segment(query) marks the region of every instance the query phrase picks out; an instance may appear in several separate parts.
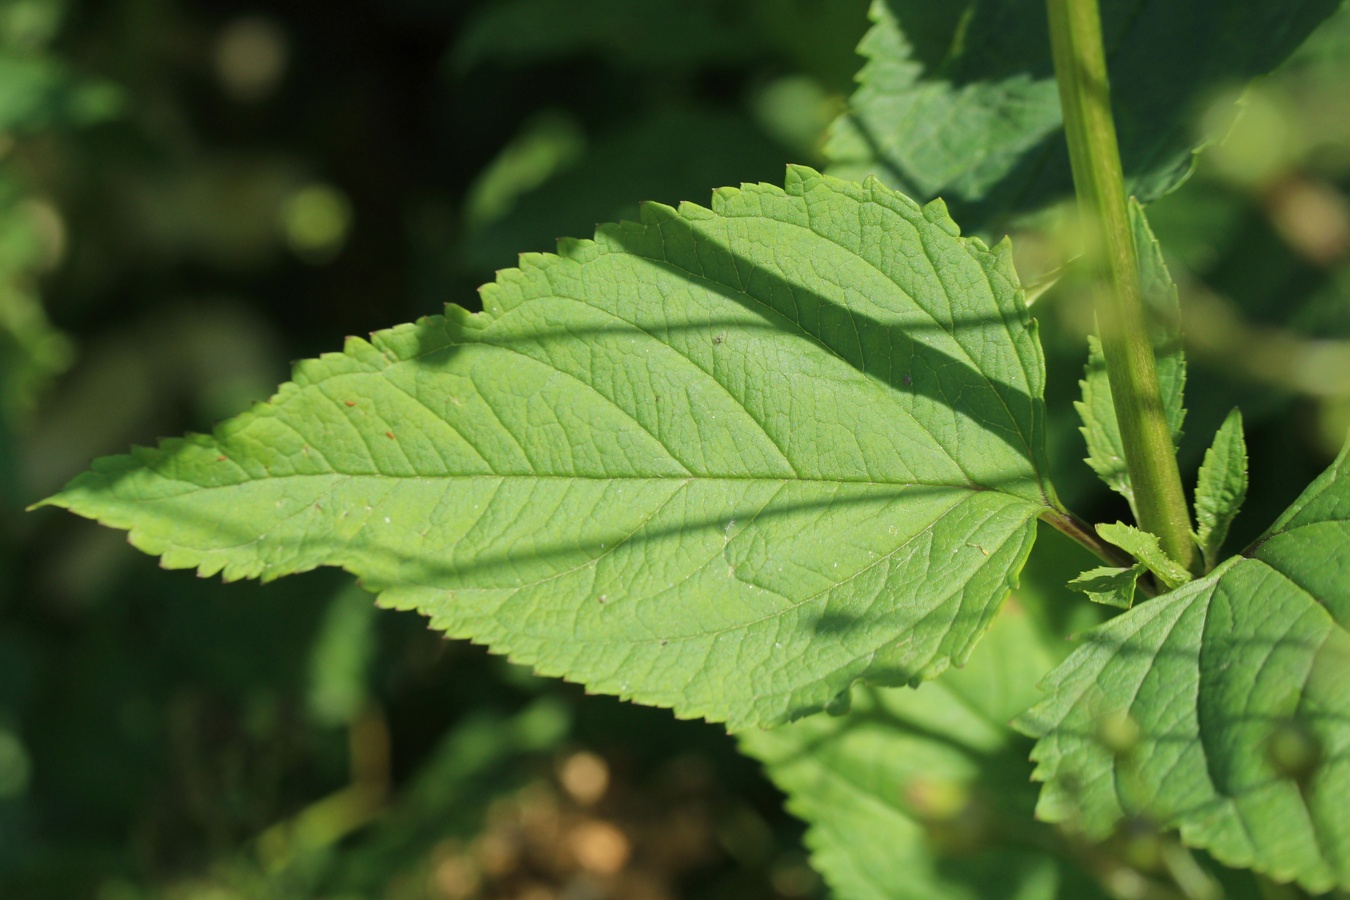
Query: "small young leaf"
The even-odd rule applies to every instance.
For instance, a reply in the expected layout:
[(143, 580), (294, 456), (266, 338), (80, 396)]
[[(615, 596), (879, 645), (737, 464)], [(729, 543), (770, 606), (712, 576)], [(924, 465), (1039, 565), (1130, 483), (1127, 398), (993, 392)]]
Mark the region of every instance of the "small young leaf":
[[(915, 691), (857, 689), (854, 714), (844, 720), (815, 717), (772, 730), (742, 732), (741, 749), (764, 762), (769, 776), (787, 795), (788, 809), (810, 825), (805, 838), (814, 866), (840, 900), (976, 900), (987, 897), (1013, 897), (1044, 900), (1105, 897), (1087, 875), (1046, 849), (1056, 844), (1052, 831), (1030, 820), (1036, 796), (1024, 745), (1005, 723), (1035, 699), (1035, 684), (1053, 665), (1047, 634), (1025, 609), (1011, 603), (1001, 612), (979, 652), (965, 669), (952, 670)], [(1013, 843), (1004, 837), (1011, 832), (1025, 839)]]
[(1233, 409), (1216, 434), (1212, 445), (1206, 452), (1198, 477), (1195, 499), (1195, 510), (1198, 527), (1196, 541), (1203, 553), (1207, 568), (1213, 567), (1230, 525), (1245, 499), (1247, 488), (1247, 456), (1240, 411)]
[(203, 435), (100, 461), (50, 502), (130, 531), (130, 541), (170, 567), (267, 579), (328, 564), (351, 570), (389, 606), (422, 610), (437, 628), (592, 688), (740, 727), (781, 722), (822, 708), (860, 678), (889, 685), (917, 681), (964, 662), (1015, 580), (1033, 541), (1036, 516), (1052, 503), (1044, 449), (1043, 358), (1007, 249), (963, 238), (940, 204), (920, 206), (874, 181), (859, 185), (793, 167), (784, 189), (763, 184), (717, 191), (711, 207), (645, 205), (641, 222), (601, 228), (594, 241), (564, 241), (556, 255), (530, 254), (484, 289), (480, 315), (460, 309), (348, 343), (345, 352), (302, 363), (273, 399)]
[[(1130, 212), (1138, 258), (1142, 292), (1149, 311), (1150, 339), (1154, 350), (1163, 404), (1175, 447), (1180, 444), (1184, 414), (1185, 362), (1179, 333), (1180, 310), (1176, 288), (1166, 267), (1160, 245), (1149, 226), (1142, 207), (1131, 199)], [(1127, 499), (1137, 520), (1133, 487), (1126, 467), (1122, 440), (1100, 342), (1095, 336), (1089, 336), (1089, 359), (1081, 385), (1083, 397), (1075, 406), (1083, 422), (1082, 430), (1088, 449), (1086, 461), (1105, 483)]]
[[(1003, 233), (1019, 219), (1073, 194), (1057, 89), (1050, 62), (1045, 4), (1039, 0), (957, 3), (874, 0), (870, 14), (875, 24), (858, 48), (866, 60), (848, 111), (834, 125), (826, 147), (832, 174), (857, 180), (871, 173), (892, 186), (919, 197), (943, 196), (966, 228), (978, 233)], [(1178, 186), (1191, 171), (1195, 150), (1205, 142), (1194, 130), (1194, 110), (1219, 90), (1274, 69), (1339, 5), (1338, 0), (1311, 0), (1294, 5), (1248, 0), (1101, 0), (1102, 24), (1111, 73), (1112, 101), (1128, 192), (1147, 204)], [(1215, 35), (1215, 40), (1194, 40), (1197, 34)]]
[[(1278, 881), (1295, 880), (1313, 893), (1350, 886), (1350, 690), (1350, 557), (1339, 550), (1350, 545), (1350, 449), (1348, 445), (1330, 469), (1316, 480), (1251, 550), (1170, 594), (1150, 600), (1087, 634), (1085, 644), (1047, 678), (1048, 699), (1019, 720), (1019, 727), (1040, 740), (1034, 752), (1038, 779), (1045, 781), (1037, 815), (1051, 821), (1077, 821), (1092, 837), (1104, 837), (1125, 817), (1142, 817), (1163, 827), (1179, 829), (1183, 840), (1231, 866), (1252, 868)], [(1102, 722), (1130, 722), (1138, 737), (1125, 754), (1100, 738)]]
[(1133, 606), (1138, 579), (1147, 568), (1142, 563), (1128, 568), (1100, 567), (1087, 571), (1069, 582), (1067, 587), (1085, 593), (1092, 602), (1127, 610)]
[(1143, 564), (1169, 588), (1175, 589), (1191, 580), (1190, 574), (1178, 563), (1170, 558), (1161, 548), (1157, 536), (1120, 522), (1112, 524), (1098, 524), (1095, 529), (1102, 538), (1128, 552)]

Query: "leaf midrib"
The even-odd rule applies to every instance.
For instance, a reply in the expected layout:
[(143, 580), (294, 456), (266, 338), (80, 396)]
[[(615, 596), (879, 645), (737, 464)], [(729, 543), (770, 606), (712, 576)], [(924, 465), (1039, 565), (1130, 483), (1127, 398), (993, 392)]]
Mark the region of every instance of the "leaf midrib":
[(302, 479), (347, 479), (362, 478), (441, 481), (450, 480), (527, 480), (533, 482), (558, 481), (633, 482), (637, 481), (693, 483), (703, 481), (726, 482), (772, 482), (811, 485), (854, 485), (897, 488), (928, 487), (970, 491), (974, 493), (993, 491), (1030, 505), (1043, 505), (999, 488), (969, 483), (955, 483), (935, 481), (883, 481), (846, 478), (804, 478), (777, 476), (731, 475), (718, 474), (698, 475), (675, 473), (668, 475), (618, 475), (614, 476), (516, 473), (506, 474), (483, 473), (461, 474), (389, 474), (376, 471), (360, 473), (343, 472), (268, 474), (246, 480), (224, 484), (205, 485), (155, 472), (156, 477), (164, 481), (190, 485), (191, 489), (182, 493), (212, 490), (227, 490), (261, 482)]

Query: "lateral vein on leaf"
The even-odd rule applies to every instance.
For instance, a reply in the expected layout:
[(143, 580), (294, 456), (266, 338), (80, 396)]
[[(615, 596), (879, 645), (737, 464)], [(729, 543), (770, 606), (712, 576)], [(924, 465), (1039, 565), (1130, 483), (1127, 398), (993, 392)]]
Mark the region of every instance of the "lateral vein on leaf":
[[(172, 496), (182, 496), (201, 491), (228, 490), (252, 483), (312, 478), (336, 478), (341, 479), (366, 478), (382, 480), (423, 480), (432, 481), (480, 479), (484, 480), (567, 481), (651, 481), (655, 482), (672, 481), (780, 482), (807, 485), (837, 485), (844, 484), (902, 489), (925, 487), (968, 491), (972, 493), (987, 492), (1006, 493), (999, 489), (970, 483), (953, 483), (933, 481), (878, 481), (854, 478), (798, 478), (775, 476), (676, 473), (666, 475), (636, 475), (532, 474), (528, 473), (506, 474), (477, 473), (463, 474), (452, 473), (434, 474), (387, 474), (376, 471), (360, 473), (334, 471), (322, 473), (292, 473), (266, 476), (229, 484), (205, 485), (157, 474), (159, 479), (189, 485), (189, 489)], [(1019, 501), (1032, 505), (1040, 505), (1016, 496)], [(134, 502), (144, 502), (144, 498), (135, 498)]]
[[(1296, 781), (1295, 786), (1300, 801), (1307, 817), (1308, 829), (1311, 834), (1320, 859), (1327, 867), (1334, 871), (1337, 867), (1334, 853), (1329, 852), (1322, 839), (1323, 828), (1320, 816), (1316, 815), (1307, 795), (1304, 785)], [(1306, 668), (1298, 695), (1297, 712), (1304, 712), (1309, 693), (1309, 683), (1316, 668), (1316, 661), (1322, 650), (1331, 639), (1331, 634), (1327, 633), (1311, 657), (1313, 662)]]
[[(480, 399), (493, 417), (500, 429), (500, 433), (505, 434), (515, 446), (523, 458), (530, 462), (531, 466), (535, 465), (530, 458), (530, 454), (524, 443), (520, 441), (502, 419), (495, 406), (488, 398), (479, 385), (471, 367), (465, 374)], [(489, 462), (489, 469), (494, 468)]]
[[(384, 382), (406, 396), (434, 422), (443, 425), (456, 435), (479, 457), (490, 472), (496, 472), (496, 467), (482, 452), (473, 441), (468, 438), (463, 431), (448, 420), (438, 415), (426, 405), (420, 397), (391, 378), (386, 378)], [(472, 371), (466, 375), (485, 404), (500, 424), (499, 418), (473, 380)], [(411, 470), (417, 468), (400, 444), (399, 448)], [(510, 434), (511, 440), (520, 446), (514, 434)], [(383, 420), (386, 426), (395, 427), (394, 423)], [(528, 454), (524, 454), (524, 448), (521, 447), (522, 453), (528, 458)]]
[[(759, 420), (749, 409), (742, 398), (738, 397), (711, 372), (705, 369), (673, 344), (662, 340), (640, 325), (625, 318), (610, 310), (594, 306), (581, 299), (556, 294), (549, 298), (534, 298), (535, 300), (554, 299), (578, 303), (591, 311), (600, 313), (622, 322), (661, 346), (668, 349), (704, 375), (745, 412), (746, 416), (757, 426), (766, 439), (770, 442), (794, 475), (798, 474), (797, 468), (774, 436), (770, 434), (764, 423)], [(594, 386), (571, 374), (558, 369), (550, 363), (502, 344), (491, 343), (485, 345), (511, 351), (541, 364), (588, 387), (599, 396), (603, 397), (617, 408), (621, 409), (616, 402), (607, 397)], [(689, 472), (689, 467), (683, 460), (679, 459), (666, 443), (639, 422), (639, 426), (659, 444), (669, 452), (672, 458)], [(704, 276), (687, 273), (692, 277), (718, 284), (724, 287), (729, 287)], [(625, 411), (629, 418), (637, 421), (633, 414)], [(666, 263), (673, 268), (684, 271), (672, 263)], [(786, 318), (774, 312), (780, 318)], [(772, 313), (772, 308), (765, 305)], [(952, 460), (959, 468), (959, 464)], [(851, 365), (841, 358), (846, 364)]]
[[(684, 641), (716, 637), (753, 627), (780, 617), (786, 613), (814, 603), (827, 594), (854, 580), (861, 575), (889, 561), (916, 541), (924, 537), (943, 520), (961, 506), (963, 501), (959, 500), (940, 514), (926, 527), (909, 537), (890, 551), (865, 565), (846, 577), (800, 600), (795, 601), (775, 590), (759, 585), (751, 586), (780, 597), (789, 604), (785, 607), (760, 617), (746, 620), (725, 628), (694, 632), (685, 635), (651, 640)], [(568, 570), (512, 588), (512, 594), (549, 582), (564, 574), (571, 574), (591, 566), (602, 557), (618, 549), (617, 545), (594, 558), (581, 563)], [(941, 601), (951, 597), (965, 586), (962, 582), (941, 595)], [(587, 642), (592, 644), (607, 645), (614, 641), (601, 639)], [(923, 622), (932, 611), (921, 616), (918, 622)], [(624, 541), (630, 540), (638, 532), (634, 530)], [(439, 589), (431, 585), (422, 585), (428, 588)], [(710, 561), (721, 551), (715, 551)], [(876, 650), (870, 651), (874, 657)]]
[[(565, 576), (574, 574), (585, 569), (597, 566), (599, 562), (617, 552), (626, 545), (672, 502), (682, 488), (677, 488), (666, 497), (645, 517), (632, 528), (628, 534), (614, 542), (612, 546), (604, 548), (601, 553), (576, 565), (536, 580), (519, 584), (512, 589), (512, 597), (529, 588), (534, 588)], [(573, 640), (579, 640), (578, 636), (573, 634)], [(431, 584), (424, 587), (435, 588)]]
[[(1335, 625), (1343, 630), (1350, 630), (1333, 615), (1327, 606), (1325, 600), (1296, 580), (1294, 573), (1288, 572), (1264, 558), (1247, 557), (1243, 559), (1243, 563), (1255, 563), (1263, 566), (1282, 578), (1291, 586), (1303, 594), (1318, 607), (1324, 611)], [(1320, 523), (1310, 523), (1310, 525), (1297, 527), (1281, 534), (1291, 534), (1299, 530), (1303, 527), (1311, 527)]]
[[(1111, 784), (1116, 806), (1124, 815), (1132, 814), (1135, 808), (1127, 799), (1121, 783), (1123, 766), (1112, 765), (1110, 769)], [(1140, 616), (1132, 632), (1118, 640), (1116, 644), (1117, 651), (1130, 638), (1138, 635), (1168, 611), (1166, 606), (1156, 601), (1147, 605), (1154, 608), (1155, 616)], [(1196, 597), (1192, 596), (1177, 602), (1181, 607), (1174, 616), (1172, 622), (1165, 627), (1165, 635), (1159, 642), (1160, 649), (1169, 642)], [(1142, 676), (1134, 678), (1135, 684), (1124, 710), (1125, 716), (1132, 716), (1141, 691), (1152, 670), (1151, 666)], [(1114, 653), (1105, 660), (1094, 681), (1101, 687), (1104, 674), (1120, 662), (1120, 658)], [(1199, 682), (1197, 678), (1195, 696), (1192, 704), (1197, 710), (1197, 727), (1199, 714), (1198, 709)], [(1173, 771), (1182, 762), (1179, 756), (1172, 764)], [(1111, 692), (1109, 688), (1103, 687), (1103, 692), (1109, 696)], [(1206, 767), (1208, 772), (1208, 761), (1206, 757)]]
[[(979, 363), (972, 357), (967, 349), (956, 337), (954, 324), (950, 329), (930, 310), (925, 307), (877, 264), (864, 253), (849, 247), (832, 237), (817, 230), (813, 226), (773, 219), (773, 221), (788, 227), (801, 229), (837, 247), (853, 258), (857, 259), (872, 269), (882, 280), (891, 285), (913, 304), (914, 308), (923, 314), (959, 348), (966, 361), (973, 370), (984, 375)], [(950, 305), (950, 296), (926, 247), (922, 246), (923, 235), (920, 230), (889, 207), (872, 199), (858, 201), (859, 209), (868, 206), (875, 207), (883, 211), (889, 219), (899, 218), (914, 231), (917, 238), (916, 244), (922, 249), (922, 256), (929, 266), (929, 270), (942, 286), (941, 294)], [(963, 250), (969, 251), (964, 238), (956, 237), (952, 239), (959, 242)], [(813, 215), (809, 204), (805, 204), (805, 209), (808, 223)], [(985, 283), (990, 285), (991, 295), (995, 293), (988, 281), (984, 267), (977, 265), (985, 277)], [(748, 216), (736, 216), (721, 214), (725, 218), (753, 218)]]
[[(777, 219), (772, 220), (785, 226), (801, 229), (834, 245), (871, 268), (884, 281), (892, 285), (912, 303), (914, 308), (926, 316), (935, 326), (943, 331), (960, 351), (971, 370), (979, 374), (995, 394), (1027, 450), (1038, 484), (1042, 482), (1041, 474), (1037, 468), (1032, 445), (1027, 439), (1016, 416), (1012, 412), (1002, 392), (988, 377), (978, 362), (973, 358), (968, 350), (956, 337), (954, 325), (950, 330), (929, 310), (900, 285), (865, 254), (846, 246), (834, 238), (819, 231), (810, 225), (802, 225)], [(918, 235), (918, 244), (923, 250), (922, 254), (936, 280), (942, 285), (941, 293), (950, 305), (950, 294), (926, 247), (922, 247), (923, 236), (913, 224), (904, 220)], [(802, 331), (846, 364), (858, 370), (862, 375), (875, 383), (876, 379), (867, 372), (843, 357), (821, 339), (797, 324)], [(858, 201), (859, 207), (871, 206), (882, 210), (888, 218), (902, 218), (893, 209), (872, 199)], [(974, 260), (993, 299), (997, 295), (984, 266)], [(807, 222), (811, 222), (813, 213), (809, 204), (804, 204)], [(751, 218), (747, 216), (718, 213), (724, 219)], [(969, 254), (969, 246), (964, 238), (955, 237), (963, 249)], [(745, 295), (771, 310), (767, 303), (750, 295)], [(1001, 312), (998, 302), (994, 299), (993, 307)], [(673, 267), (685, 271), (676, 264), (666, 260)], [(1021, 372), (1024, 376), (1028, 375), (1024, 367)], [(1011, 338), (1013, 333), (1007, 330), (1005, 325), (1005, 330)], [(954, 458), (953, 463), (964, 470)], [(846, 307), (852, 315), (853, 309)]]
[[(253, 447), (267, 447), (266, 442), (253, 439), (247, 434), (247, 428), (262, 423), (274, 423), (290, 431), (305, 447), (310, 444), (308, 437), (299, 428), (284, 417), (276, 414), (280, 408), (275, 406), (268, 409), (271, 415), (261, 416), (252, 419), (237, 432), (237, 439)], [(368, 437), (356, 424), (345, 417), (339, 416), (338, 421), (342, 422), (365, 448), (367, 456), (374, 460), (375, 454)], [(248, 475), (247, 481), (257, 481), (237, 459), (231, 457), (229, 462)], [(326, 454), (320, 449), (320, 457), (331, 466)], [(167, 480), (182, 480), (171, 479), (157, 471), (156, 475)], [(332, 399), (320, 390), (320, 395), (327, 399)], [(249, 459), (251, 454), (242, 454), (244, 459)], [(162, 444), (156, 451), (163, 452)], [(219, 446), (220, 439), (214, 438)]]
[[(1253, 559), (1263, 545), (1276, 537), (1283, 535), (1291, 535), (1306, 528), (1316, 527), (1328, 524), (1350, 524), (1350, 518), (1334, 518), (1329, 516), (1313, 522), (1286, 527), (1275, 528), (1263, 535), (1242, 551), (1241, 556)], [(1323, 492), (1319, 492), (1313, 499), (1320, 497)]]
[(486, 344), (487, 346), (505, 351), (533, 361), (582, 386), (617, 410), (633, 423), (656, 444), (666, 451), (670, 459), (681, 467), (689, 475), (694, 475), (685, 461), (678, 457), (672, 449), (657, 435), (641, 422), (633, 412), (625, 408), (599, 390), (596, 386), (573, 374), (560, 369), (550, 362), (540, 360), (521, 351), (503, 344)]
[[(944, 611), (947, 605), (946, 601), (954, 597), (965, 590), (971, 580), (978, 574), (979, 569), (968, 575), (965, 581), (958, 582), (945, 592), (939, 595), (939, 600), (910, 625), (910, 632), (914, 631), (920, 625), (926, 622), (940, 611)], [(931, 537), (933, 531), (946, 516), (953, 512), (963, 503), (965, 498), (961, 498), (928, 526), (911, 537), (905, 545), (921, 537)], [(952, 629), (952, 625), (964, 609), (964, 603), (958, 603), (954, 609), (948, 610), (950, 616), (943, 626), (944, 634), (950, 635)], [(930, 574), (932, 570), (932, 554), (925, 559), (925, 572)], [(992, 511), (978, 527), (973, 527), (969, 530), (974, 532), (994, 518)], [(887, 560), (903, 549), (903, 545), (887, 556)]]

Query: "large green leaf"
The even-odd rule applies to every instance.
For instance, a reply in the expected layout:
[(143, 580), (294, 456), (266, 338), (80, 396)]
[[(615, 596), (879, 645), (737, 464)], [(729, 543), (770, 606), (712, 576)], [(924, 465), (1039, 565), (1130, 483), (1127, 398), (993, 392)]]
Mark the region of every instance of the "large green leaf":
[[(1184, 841), (1204, 849), (1228, 865), (1253, 868), (1278, 880), (1294, 880), (1314, 891), (1350, 887), (1350, 651), (1350, 562), (1340, 550), (1350, 544), (1350, 451), (1350, 446), (1245, 555), (1228, 560), (1206, 577), (1139, 606), (1087, 635), (1086, 643), (1047, 679), (1050, 698), (1026, 715), (1021, 725), (1040, 740), (1033, 754), (1044, 789), (1037, 814), (1052, 821), (1078, 821), (1093, 837), (1107, 834), (1125, 816), (1141, 816), (1179, 831)], [(1139, 738), (1128, 746), (1102, 739), (1107, 724), (1132, 720)]]
[(1035, 700), (1035, 681), (1053, 666), (1045, 629), (1023, 608), (1011, 601), (994, 625), (981, 650), (963, 670), (952, 670), (915, 691), (860, 690), (850, 716), (819, 716), (769, 731), (747, 731), (740, 736), (741, 748), (764, 762), (773, 780), (788, 794), (788, 808), (811, 825), (806, 837), (813, 861), (840, 900), (913, 900), (1008, 897), (1032, 900), (1104, 896), (1086, 875), (1052, 852), (1059, 844), (1055, 830), (1030, 822), (1035, 797), (1025, 743), (1007, 727), (1007, 720)]
[[(848, 114), (840, 119), (826, 148), (835, 174), (855, 179), (871, 174), (917, 197), (943, 196), (967, 229), (997, 234), (1018, 217), (1041, 209), (1072, 192), (1043, 0), (873, 0), (874, 27), (859, 48), (867, 59)], [(1101, 0), (1103, 30), (1112, 80), (1113, 103), (1128, 191), (1147, 203), (1171, 190), (1189, 173), (1194, 149), (1202, 142), (1192, 124), (1199, 105), (1218, 89), (1274, 69), (1339, 4), (1338, 0), (1307, 0), (1289, 5), (1246, 0), (1218, 4), (1202, 0)]]
[(483, 290), (483, 314), (459, 310), (349, 342), (344, 352), (301, 363), (277, 396), (215, 431), (100, 461), (50, 502), (130, 531), (130, 541), (172, 567), (266, 579), (327, 564), (354, 571), (389, 606), (417, 608), (437, 627), (598, 690), (741, 726), (782, 721), (820, 708), (860, 678), (887, 685), (917, 681), (963, 661), (989, 623), (1031, 548), (1035, 517), (1054, 501), (1043, 484), (1043, 359), (1007, 250), (962, 238), (940, 203), (922, 207), (874, 181), (859, 185), (792, 168), (785, 190), (765, 184), (717, 191), (710, 209), (646, 205), (640, 222), (602, 228), (594, 241), (562, 241), (558, 255), (528, 255)]

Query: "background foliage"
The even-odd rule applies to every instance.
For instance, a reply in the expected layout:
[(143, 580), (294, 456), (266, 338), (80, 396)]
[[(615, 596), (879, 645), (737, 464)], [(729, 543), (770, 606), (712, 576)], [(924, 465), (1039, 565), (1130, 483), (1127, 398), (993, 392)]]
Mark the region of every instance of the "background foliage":
[[(706, 202), (711, 187), (760, 180), (781, 184), (785, 162), (821, 165), (826, 126), (842, 108), (862, 61), (852, 50), (868, 29), (866, 3), (849, 0), (499, 0), (454, 4), (421, 0), (336, 4), (128, 1), (5, 0), (0, 6), (0, 618), (0, 895), (20, 897), (802, 897), (820, 893), (780, 797), (719, 729), (542, 681), (470, 647), (428, 634), (419, 616), (374, 611), (364, 593), (329, 571), (257, 587), (162, 572), (111, 532), (58, 513), (21, 514), (98, 456), (184, 430), (199, 430), (269, 394), (290, 360), (340, 347), (343, 338), (436, 312), (446, 300), (472, 306), (475, 287), (525, 252), (637, 212), (637, 200)], [(1235, 404), (1245, 413), (1254, 480), (1228, 548), (1251, 540), (1326, 466), (1350, 422), (1350, 98), (1350, 31), (1343, 13), (1250, 95), (1235, 126), (1224, 95), (1197, 97), (1190, 118), (1213, 133), (1231, 132), (1186, 186), (1148, 209), (1183, 295), (1191, 362), (1183, 467), (1193, 476), (1207, 439)], [(1073, 408), (1090, 319), (1070, 282), (1037, 300), (1046, 350), (1053, 477), (1068, 504), (1100, 521), (1127, 517), (1126, 505), (1092, 478)], [(1043, 534), (1044, 563), (1026, 574), (1018, 603), (1057, 636), (1090, 624), (1094, 611), (1064, 593), (1063, 581), (1090, 563), (1075, 547)], [(1029, 742), (981, 723), (944, 722), (953, 739), (1004, 765), (1025, 768)], [(1053, 270), (1063, 253), (1052, 236), (1025, 234), (1015, 244), (1024, 274)], [(913, 833), (960, 857), (992, 837), (928, 823)], [(836, 743), (841, 766), (868, 740), (820, 717), (809, 726)], [(1028, 703), (993, 695), (982, 706), (998, 722)], [(1058, 640), (1019, 664), (1049, 667), (1068, 647)], [(770, 736), (748, 748), (767, 759), (786, 750)], [(1033, 881), (1045, 863), (1030, 857), (1016, 864)], [(894, 714), (924, 724), (924, 704)], [(998, 808), (1027, 808), (1020, 794)]]

